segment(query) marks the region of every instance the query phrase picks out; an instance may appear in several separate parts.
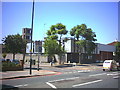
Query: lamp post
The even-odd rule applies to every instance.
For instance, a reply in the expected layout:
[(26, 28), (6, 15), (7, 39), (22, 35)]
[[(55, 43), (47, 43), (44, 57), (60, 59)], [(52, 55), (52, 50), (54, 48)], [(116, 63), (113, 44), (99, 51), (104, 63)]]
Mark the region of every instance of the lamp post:
[(33, 0), (32, 13), (32, 17), (31, 30), (31, 43), (30, 56), (30, 76), (32, 73), (32, 39), (33, 27), (34, 15), (34, 0)]
[(39, 63), (40, 57), (40, 53), (38, 51), (38, 72), (39, 70), (39, 65), (40, 61)]

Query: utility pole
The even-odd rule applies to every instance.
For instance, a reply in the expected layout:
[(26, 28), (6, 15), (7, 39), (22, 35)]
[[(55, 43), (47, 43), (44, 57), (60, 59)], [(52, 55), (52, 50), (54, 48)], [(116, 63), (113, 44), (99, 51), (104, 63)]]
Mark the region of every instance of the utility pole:
[(32, 73), (32, 39), (33, 27), (34, 15), (34, 0), (33, 0), (32, 13), (32, 17), (31, 30), (31, 43), (30, 56), (30, 76)]
[(40, 52), (38, 52), (38, 70), (39, 72), (39, 68), (40, 58)]

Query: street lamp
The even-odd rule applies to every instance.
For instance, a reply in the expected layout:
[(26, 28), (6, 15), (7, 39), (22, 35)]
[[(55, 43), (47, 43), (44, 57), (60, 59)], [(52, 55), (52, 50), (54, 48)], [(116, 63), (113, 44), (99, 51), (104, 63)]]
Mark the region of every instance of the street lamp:
[(32, 13), (32, 17), (31, 30), (31, 43), (30, 56), (30, 76), (32, 73), (32, 39), (33, 27), (34, 15), (34, 0), (33, 0)]

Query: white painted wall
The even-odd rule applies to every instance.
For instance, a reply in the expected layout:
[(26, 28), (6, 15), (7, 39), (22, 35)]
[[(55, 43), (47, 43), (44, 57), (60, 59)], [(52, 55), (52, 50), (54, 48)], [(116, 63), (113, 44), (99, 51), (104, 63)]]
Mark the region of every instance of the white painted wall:
[(65, 42), (65, 48), (66, 52), (71, 52), (71, 40), (67, 40), (69, 41)]

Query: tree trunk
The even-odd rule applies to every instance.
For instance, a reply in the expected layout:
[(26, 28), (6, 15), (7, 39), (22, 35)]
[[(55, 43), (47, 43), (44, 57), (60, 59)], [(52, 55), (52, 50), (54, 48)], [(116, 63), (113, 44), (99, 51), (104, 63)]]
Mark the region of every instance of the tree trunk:
[(62, 33), (60, 36), (59, 45), (61, 45), (61, 43)]
[(23, 63), (25, 60), (25, 53), (23, 53)]
[(25, 56), (26, 52), (26, 48), (25, 46), (23, 53), (23, 63), (25, 60)]
[(59, 64), (61, 64), (61, 54), (59, 57)]
[[(78, 52), (78, 48), (79, 48), (77, 43), (77, 54)], [(80, 38), (77, 38), (77, 42), (79, 39)]]
[(15, 53), (13, 53), (13, 61), (15, 58)]
[(81, 63), (80, 60), (81, 62), (81, 57), (80, 59), (81, 55), (79, 52), (79, 63)]
[(54, 56), (54, 63), (57, 62), (55, 55)]
[(75, 54), (75, 35), (74, 38), (74, 51), (73, 51)]

